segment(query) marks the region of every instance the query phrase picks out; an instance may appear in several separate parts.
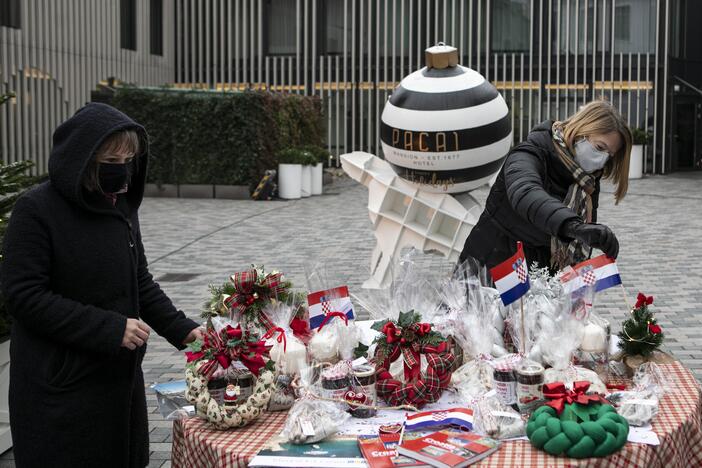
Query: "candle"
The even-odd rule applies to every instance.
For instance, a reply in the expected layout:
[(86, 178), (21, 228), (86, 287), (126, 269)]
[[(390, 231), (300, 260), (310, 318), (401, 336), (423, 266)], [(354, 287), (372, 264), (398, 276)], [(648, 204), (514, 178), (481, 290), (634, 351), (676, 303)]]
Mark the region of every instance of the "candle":
[(584, 327), (583, 338), (580, 347), (581, 350), (591, 352), (605, 352), (607, 349), (606, 330), (602, 327), (594, 323), (590, 323)]
[(298, 374), (300, 370), (306, 363), (306, 348), (300, 340), (293, 336), (292, 332), (287, 332), (285, 341), (279, 343), (275, 338), (268, 339), (266, 344), (273, 346), (270, 351), (270, 357), (276, 364), (277, 370), (285, 374), (290, 375)]

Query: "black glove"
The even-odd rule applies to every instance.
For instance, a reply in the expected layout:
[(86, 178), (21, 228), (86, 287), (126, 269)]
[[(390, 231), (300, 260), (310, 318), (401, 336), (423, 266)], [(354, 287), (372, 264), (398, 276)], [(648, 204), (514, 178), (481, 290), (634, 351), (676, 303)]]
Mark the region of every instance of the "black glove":
[(615, 234), (606, 225), (593, 223), (589, 224), (576, 220), (569, 220), (562, 225), (561, 234), (565, 237), (576, 239), (591, 247), (597, 248), (601, 250), (609, 257), (614, 259), (618, 256), (619, 244)]

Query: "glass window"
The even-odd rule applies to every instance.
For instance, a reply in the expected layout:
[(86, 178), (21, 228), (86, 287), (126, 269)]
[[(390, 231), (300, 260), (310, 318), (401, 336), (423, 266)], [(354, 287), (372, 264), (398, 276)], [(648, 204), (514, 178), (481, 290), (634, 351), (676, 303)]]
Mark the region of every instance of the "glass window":
[[(328, 0), (324, 2), (325, 16), (325, 23), (324, 28), (325, 32), (326, 50), (326, 54), (342, 54), (344, 45), (344, 0)], [(351, 45), (349, 36), (347, 45), (350, 54)], [(350, 29), (350, 23), (351, 19), (349, 15), (347, 19)]]
[(19, 29), (21, 28), (20, 0), (2, 0), (0, 3), (0, 26), (4, 26)]
[(530, 4), (529, 0), (493, 0), (492, 4), (491, 17), (491, 44), (493, 52), (521, 52), (528, 51), (530, 39), (529, 35), (530, 27)]
[(136, 23), (136, 0), (121, 0), (120, 5), (120, 36), (121, 48), (132, 50), (137, 50)]
[(268, 0), (265, 14), (267, 21), (267, 32), (266, 36), (267, 42), (267, 53), (271, 55), (287, 55), (296, 53), (297, 5), (296, 0)]
[(156, 55), (163, 55), (163, 0), (151, 0), (150, 5), (150, 53)]

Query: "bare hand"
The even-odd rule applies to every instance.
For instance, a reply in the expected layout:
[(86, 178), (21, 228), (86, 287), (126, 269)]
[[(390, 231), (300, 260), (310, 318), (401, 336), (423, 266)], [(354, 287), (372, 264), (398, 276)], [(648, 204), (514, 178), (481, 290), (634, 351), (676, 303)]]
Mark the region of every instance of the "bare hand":
[(137, 319), (127, 319), (127, 323), (121, 346), (133, 350), (144, 345), (148, 340), (150, 332), (150, 328), (144, 323)]
[(183, 345), (188, 344), (196, 340), (202, 340), (204, 339), (202, 327), (197, 327), (190, 332), (183, 341)]

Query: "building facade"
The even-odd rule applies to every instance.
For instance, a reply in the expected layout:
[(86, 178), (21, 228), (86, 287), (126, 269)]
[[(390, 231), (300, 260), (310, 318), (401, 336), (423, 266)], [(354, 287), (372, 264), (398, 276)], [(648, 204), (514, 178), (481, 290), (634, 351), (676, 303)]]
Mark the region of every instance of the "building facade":
[[(110, 77), (140, 85), (168, 85), (226, 91), (256, 89), (316, 95), (323, 99), (329, 151), (336, 156), (356, 149), (380, 154), (379, 125), (384, 102), (403, 77), (424, 65), (424, 49), (441, 41), (459, 48), (462, 64), (480, 72), (498, 88), (510, 107), (516, 142), (525, 137), (531, 127), (545, 119), (564, 119), (591, 99), (607, 98), (619, 109), (631, 125), (653, 133), (644, 164), (646, 172), (658, 173), (697, 168), (702, 157), (702, 49), (696, 46), (694, 25), (702, 21), (702, 3), (691, 0), (157, 0), (10, 0), (9, 4), (21, 4), (17, 28), (11, 27), (12, 12), (0, 11), (1, 91), (17, 90), (14, 106), (1, 111), (3, 160), (40, 157), (40, 168), (46, 158), (51, 127), (89, 99), (88, 92), (100, 81)], [(161, 40), (162, 54), (152, 53)]]
[(174, 82), (175, 32), (173, 1), (165, 0), (1, 0), (0, 5), (0, 93), (14, 93), (16, 97), (0, 107), (0, 148), (3, 163), (29, 159), (36, 163), (34, 173), (46, 173), (52, 134), (57, 125), (90, 100), (90, 94), (99, 82), (112, 78), (141, 85), (160, 85)]

